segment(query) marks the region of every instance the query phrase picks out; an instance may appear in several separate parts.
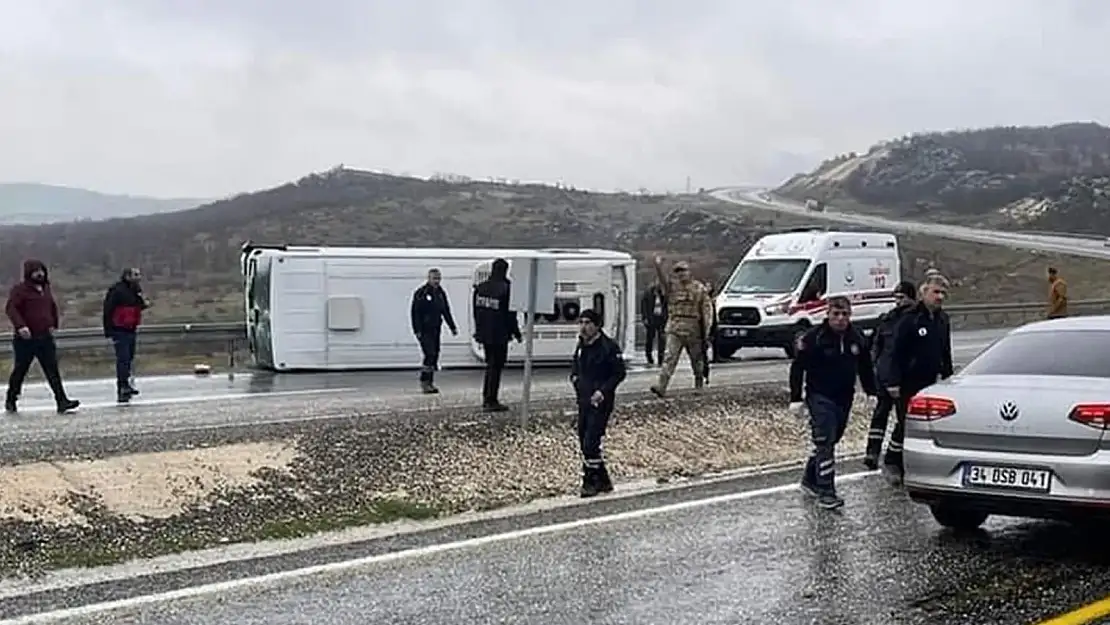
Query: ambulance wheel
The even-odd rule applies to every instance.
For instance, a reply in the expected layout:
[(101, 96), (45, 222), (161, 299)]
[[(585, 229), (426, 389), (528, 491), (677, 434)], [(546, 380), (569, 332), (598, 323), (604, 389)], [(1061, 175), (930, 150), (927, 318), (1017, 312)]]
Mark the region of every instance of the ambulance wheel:
[(796, 355), (795, 345), (798, 340), (809, 330), (809, 326), (805, 325), (799, 325), (795, 331), (791, 342), (786, 346), (784, 346), (784, 351), (788, 359), (794, 359)]
[(713, 356), (715, 359), (728, 360), (732, 358), (738, 350), (740, 348), (729, 346), (727, 347), (723, 345), (713, 345), (712, 349), (713, 351)]

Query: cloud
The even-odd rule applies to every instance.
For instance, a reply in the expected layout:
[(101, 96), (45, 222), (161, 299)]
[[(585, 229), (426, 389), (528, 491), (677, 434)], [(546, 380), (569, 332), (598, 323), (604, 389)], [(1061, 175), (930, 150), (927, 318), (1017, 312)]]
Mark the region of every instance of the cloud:
[(438, 171), (526, 179), (565, 180), (581, 187), (679, 189), (690, 175), (695, 186), (751, 182), (773, 183), (834, 153), (865, 148), (876, 140), (924, 129), (1100, 119), (1110, 107), (1110, 83), (1103, 60), (1110, 51), (1110, 6), (1090, 0), (883, 1), (644, 1), (416, 0), (406, 3), (377, 0), (160, 0), (0, 0), (0, 168), (4, 178), (80, 185), (101, 190), (167, 195), (210, 196), (268, 186), (339, 163), (425, 175)]

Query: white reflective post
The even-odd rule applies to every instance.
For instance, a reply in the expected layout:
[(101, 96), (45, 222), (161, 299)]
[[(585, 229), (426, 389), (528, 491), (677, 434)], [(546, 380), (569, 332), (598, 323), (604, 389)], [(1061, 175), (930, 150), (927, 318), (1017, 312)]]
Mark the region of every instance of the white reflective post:
[(523, 385), (520, 412), (520, 424), (522, 428), (527, 425), (532, 381), (534, 346), (534, 331), (537, 306), (537, 292), (538, 268), (539, 260), (532, 257), (529, 261), (529, 276), (528, 285), (526, 322), (524, 330), (525, 355), (523, 377)]

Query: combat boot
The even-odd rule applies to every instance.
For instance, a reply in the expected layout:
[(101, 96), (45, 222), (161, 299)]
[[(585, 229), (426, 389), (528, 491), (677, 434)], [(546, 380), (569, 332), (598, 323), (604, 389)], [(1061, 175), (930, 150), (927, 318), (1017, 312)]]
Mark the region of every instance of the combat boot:
[(604, 462), (597, 471), (597, 488), (600, 493), (608, 493), (614, 491), (614, 486), (606, 466), (605, 466)]
[(818, 497), (816, 503), (817, 506), (823, 509), (830, 510), (835, 510), (843, 506), (845, 502), (843, 499), (834, 493), (821, 493)]
[(129, 388), (124, 387), (117, 390), (117, 404), (127, 404), (130, 402), (132, 395)]
[(17, 398), (11, 395), (7, 395), (5, 401), (4, 408), (6, 413), (17, 413)]
[(584, 465), (582, 471), (582, 482), (580, 490), (580, 498), (589, 498), (598, 495), (600, 491), (598, 481), (598, 477), (597, 472), (593, 469)]
[(437, 388), (433, 385), (431, 381), (421, 381), (421, 389), (424, 394), (435, 394), (439, 392)]

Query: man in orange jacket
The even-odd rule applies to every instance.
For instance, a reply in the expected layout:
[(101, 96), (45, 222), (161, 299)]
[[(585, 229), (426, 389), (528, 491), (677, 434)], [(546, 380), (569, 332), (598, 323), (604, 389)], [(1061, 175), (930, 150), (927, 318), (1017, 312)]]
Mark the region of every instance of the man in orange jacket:
[(1058, 270), (1054, 267), (1049, 267), (1047, 271), (1050, 286), (1048, 300), (1048, 309), (1047, 318), (1052, 319), (1066, 317), (1068, 314), (1068, 301), (1067, 284), (1065, 280), (1058, 275)]

